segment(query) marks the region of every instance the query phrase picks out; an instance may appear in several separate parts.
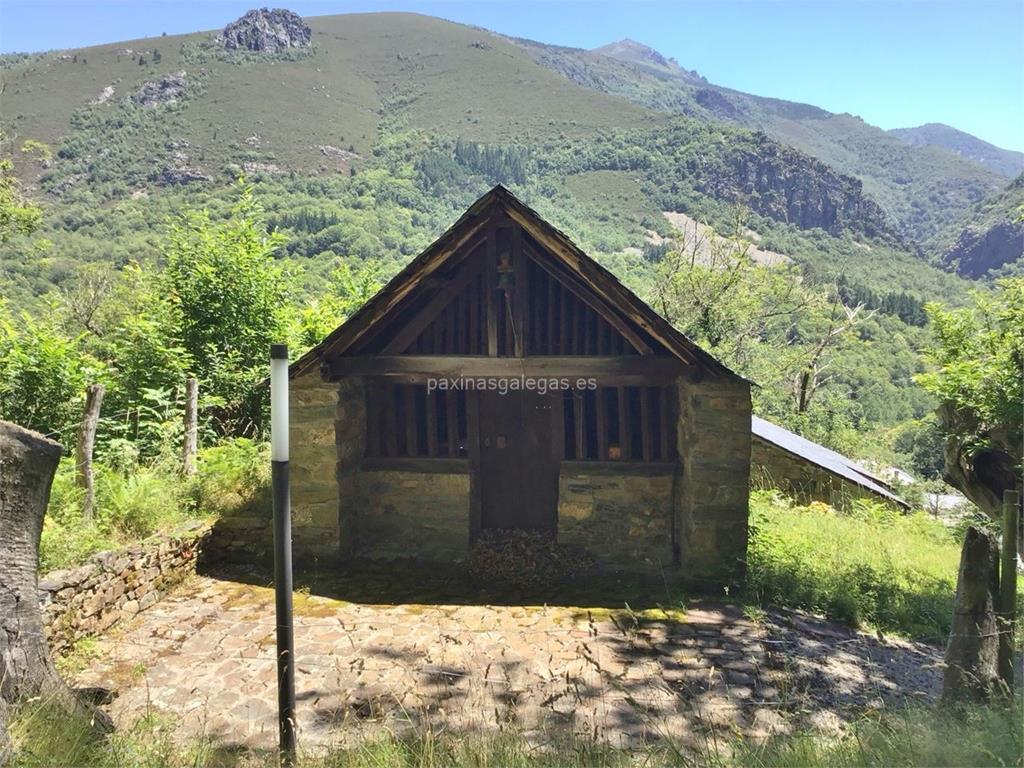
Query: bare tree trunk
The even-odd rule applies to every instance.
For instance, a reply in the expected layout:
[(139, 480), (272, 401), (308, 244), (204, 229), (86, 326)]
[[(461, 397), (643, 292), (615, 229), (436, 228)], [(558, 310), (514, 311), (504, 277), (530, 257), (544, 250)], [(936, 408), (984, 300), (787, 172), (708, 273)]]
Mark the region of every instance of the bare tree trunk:
[(1014, 687), (1014, 626), (1017, 596), (1017, 556), (1018, 544), (1017, 540), (1020, 494), (1014, 491), (1005, 491), (1003, 497), (1003, 527), (1002, 554), (1000, 567), (999, 596), (999, 634), (998, 668), (1000, 677), (1006, 687), (1008, 693), (1012, 694)]
[(187, 378), (185, 392), (185, 408), (184, 423), (185, 431), (182, 466), (183, 475), (190, 476), (196, 473), (196, 458), (198, 446), (198, 427), (197, 418), (198, 396), (198, 386), (196, 378)]
[(942, 700), (947, 703), (965, 700), (987, 701), (999, 687), (998, 668), (998, 636), (995, 610), (998, 598), (998, 567), (999, 551), (994, 538), (972, 526), (967, 531), (961, 557), (950, 640), (946, 650)]
[(105, 390), (102, 384), (92, 384), (87, 387), (84, 415), (79, 429), (76, 447), (76, 484), (85, 491), (82, 506), (83, 518), (88, 522), (92, 521), (95, 509), (94, 473), (92, 464), (95, 436), (102, 402)]
[(101, 726), (109, 725), (109, 719), (79, 701), (65, 685), (54, 668), (44, 634), (37, 579), (39, 541), (53, 477), (64, 448), (57, 443), (12, 423), (0, 421), (0, 765), (5, 747), (5, 711), (9, 705), (23, 698), (43, 695), (69, 710), (77, 708), (96, 716)]

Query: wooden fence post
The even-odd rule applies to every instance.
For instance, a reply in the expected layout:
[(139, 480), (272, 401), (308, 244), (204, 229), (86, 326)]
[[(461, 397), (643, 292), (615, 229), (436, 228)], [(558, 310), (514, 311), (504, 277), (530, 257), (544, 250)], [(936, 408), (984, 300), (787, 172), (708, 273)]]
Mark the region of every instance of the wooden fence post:
[(186, 378), (185, 395), (185, 403), (184, 426), (185, 430), (182, 465), (183, 474), (187, 476), (195, 475), (196, 470), (196, 459), (198, 447), (198, 425), (197, 420), (198, 398), (198, 387), (197, 378)]
[(76, 485), (85, 491), (82, 506), (83, 519), (88, 522), (92, 521), (95, 509), (94, 479), (92, 462), (95, 437), (101, 406), (105, 391), (103, 384), (92, 384), (87, 387), (84, 414), (79, 428), (76, 446)]
[(1020, 496), (1017, 491), (1007, 490), (1003, 492), (1003, 520), (999, 601), (999, 648), (998, 667), (1000, 677), (1010, 693), (1014, 691), (1014, 662), (1013, 641), (1017, 594), (1017, 539)]

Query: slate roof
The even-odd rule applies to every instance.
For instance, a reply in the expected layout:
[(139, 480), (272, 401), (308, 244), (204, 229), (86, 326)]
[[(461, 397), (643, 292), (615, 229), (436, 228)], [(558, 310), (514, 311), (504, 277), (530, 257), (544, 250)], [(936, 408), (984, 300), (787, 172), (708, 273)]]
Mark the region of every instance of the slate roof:
[(814, 464), (848, 481), (856, 484), (905, 508), (909, 508), (909, 504), (895, 494), (889, 484), (843, 455), (804, 438), (777, 425), (756, 416), (752, 416), (752, 435), (772, 444), (796, 457)]

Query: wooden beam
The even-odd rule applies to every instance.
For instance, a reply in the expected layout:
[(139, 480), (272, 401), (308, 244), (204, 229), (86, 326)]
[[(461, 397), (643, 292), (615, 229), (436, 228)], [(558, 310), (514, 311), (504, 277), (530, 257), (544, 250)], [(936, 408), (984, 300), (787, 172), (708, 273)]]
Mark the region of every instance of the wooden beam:
[(457, 399), (457, 392), (453, 391), (448, 391), (445, 398), (446, 404), (446, 418), (448, 445), (448, 455), (455, 458), (458, 454), (458, 436)]
[(549, 259), (545, 259), (527, 247), (526, 251), (530, 258), (554, 279), (558, 280), (581, 301), (601, 316), (632, 344), (641, 355), (651, 355), (653, 352), (651, 348), (635, 331), (606, 301), (602, 296), (589, 289), (582, 281), (580, 277), (567, 269), (558, 269)]
[(427, 457), (438, 457), (437, 423), (438, 401), (437, 393), (433, 392), (426, 395), (425, 409), (425, 417), (427, 437)]
[(498, 348), (497, 335), (497, 304), (496, 287), (497, 259), (497, 229), (492, 226), (487, 230), (486, 241), (486, 257), (483, 286), (485, 296), (486, 320), (487, 354), (491, 357), (496, 357)]
[(471, 544), (475, 541), (482, 526), (482, 505), (480, 465), (479, 399), (476, 392), (469, 392), (466, 398), (467, 444), (470, 479), (469, 536)]
[(525, 354), (525, 347), (528, 330), (527, 296), (528, 284), (526, 269), (526, 261), (523, 254), (522, 235), (522, 229), (514, 225), (511, 229), (511, 259), (516, 281), (513, 296), (512, 316), (513, 320), (513, 355), (522, 358)]
[(619, 441), (622, 460), (631, 460), (632, 456), (631, 424), (630, 413), (630, 405), (627, 387), (621, 386), (617, 388), (618, 404)]
[[(445, 308), (454, 300), (479, 272), (482, 266), (477, 259), (469, 259), (461, 265), (451, 280), (432, 297), (394, 336), (383, 349), (382, 354), (399, 354), (405, 351), (416, 337), (433, 321), (440, 317), (455, 313), (444, 313)], [(455, 338), (450, 328), (447, 335), (450, 340)]]
[(416, 416), (416, 389), (412, 386), (403, 386), (403, 397), (404, 401), (403, 408), (405, 422), (406, 442), (406, 447), (405, 454), (410, 457), (414, 457), (418, 456), (418, 434)]
[(608, 460), (608, 440), (607, 407), (607, 389), (600, 388), (595, 392), (596, 402), (596, 421), (597, 443), (597, 460)]
[(671, 441), (675, 439), (676, 424), (671, 411), (669, 397), (670, 392), (674, 393), (676, 389), (664, 386), (659, 388), (658, 397), (659, 401), (658, 416), (659, 420), (660, 460), (664, 462), (670, 461), (672, 456)]
[(365, 459), (360, 466), (360, 472), (389, 471), (397, 471), (430, 474), (467, 474), (470, 470), (469, 460), (462, 458), (434, 457), (436, 458), (378, 457)]
[(447, 379), (493, 377), (568, 378), (570, 388), (586, 388), (589, 384), (577, 386), (578, 379), (596, 379), (598, 385), (636, 386), (673, 383), (677, 377), (684, 375), (691, 368), (674, 357), (633, 355), (616, 357), (576, 356), (544, 356), (491, 358), (482, 356), (398, 355), (382, 356), (340, 357), (328, 365), (330, 379), (336, 379), (348, 376), (369, 376), (389, 378), (406, 383), (424, 383), (430, 379)]
[(642, 457), (645, 462), (651, 461), (653, 457), (653, 440), (651, 418), (650, 387), (644, 386), (640, 388), (640, 407), (641, 415), (640, 422), (642, 442)]

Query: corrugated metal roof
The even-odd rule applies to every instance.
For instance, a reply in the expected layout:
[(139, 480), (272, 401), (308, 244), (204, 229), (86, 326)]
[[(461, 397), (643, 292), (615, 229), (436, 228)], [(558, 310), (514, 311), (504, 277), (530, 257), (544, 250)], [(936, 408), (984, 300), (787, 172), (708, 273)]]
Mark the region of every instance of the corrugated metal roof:
[(843, 455), (815, 443), (777, 425), (752, 415), (752, 434), (784, 450), (905, 507), (910, 506), (893, 493), (887, 483)]

